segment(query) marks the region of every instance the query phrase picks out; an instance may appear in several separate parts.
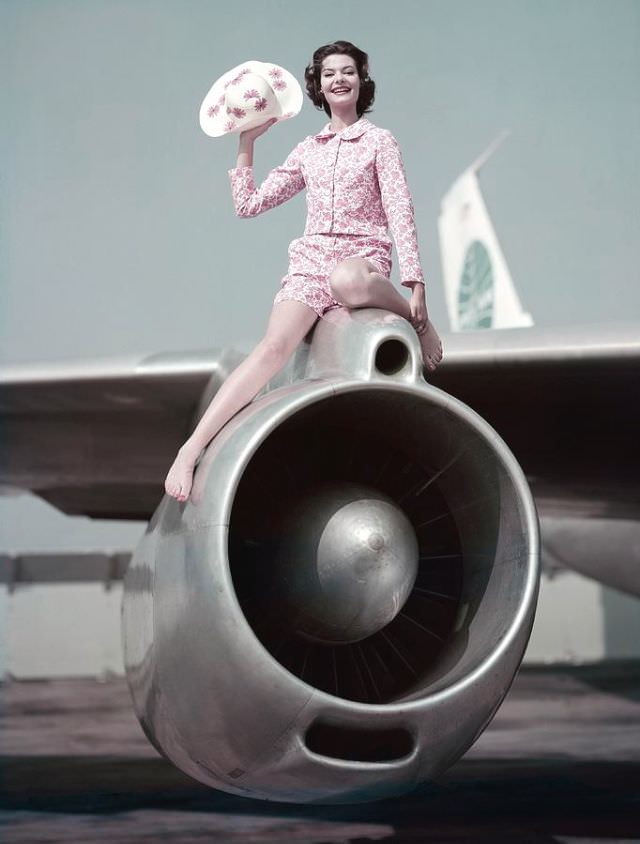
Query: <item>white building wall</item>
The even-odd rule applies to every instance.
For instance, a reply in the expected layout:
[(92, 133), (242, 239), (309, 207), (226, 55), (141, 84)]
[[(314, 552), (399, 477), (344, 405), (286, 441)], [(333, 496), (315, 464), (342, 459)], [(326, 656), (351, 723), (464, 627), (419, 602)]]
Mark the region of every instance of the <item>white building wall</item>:
[(614, 659), (640, 658), (640, 600), (604, 586), (593, 580), (573, 572), (565, 571), (552, 577), (542, 573), (540, 594), (533, 630), (525, 656), (525, 663), (578, 663)]
[(4, 673), (16, 678), (26, 678), (82, 676), (98, 676), (124, 673), (120, 635), (120, 603), (122, 596), (122, 583), (106, 588), (104, 583), (65, 583), (29, 584), (19, 587), (8, 597), (7, 638)]

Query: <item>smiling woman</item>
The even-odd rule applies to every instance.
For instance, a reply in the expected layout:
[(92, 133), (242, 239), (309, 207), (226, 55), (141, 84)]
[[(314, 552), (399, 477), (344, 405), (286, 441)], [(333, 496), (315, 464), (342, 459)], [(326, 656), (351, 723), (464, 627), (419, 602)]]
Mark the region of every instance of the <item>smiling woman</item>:
[[(350, 110), (358, 118), (371, 111), (375, 95), (375, 83), (369, 76), (368, 55), (347, 41), (338, 41), (319, 48), (314, 52), (312, 61), (305, 70), (306, 93), (317, 108), (323, 108), (327, 115), (335, 119), (334, 127), (339, 130), (344, 106), (351, 106)], [(340, 93), (340, 89), (346, 89), (344, 93)]]
[[(229, 419), (245, 406), (281, 368), (318, 319), (334, 308), (374, 307), (397, 313), (411, 323), (420, 341), (425, 371), (433, 372), (442, 358), (442, 345), (427, 313), (424, 279), (419, 255), (413, 205), (398, 144), (391, 132), (375, 125), (365, 117), (374, 101), (375, 84), (369, 75), (368, 55), (346, 40), (318, 47), (305, 71), (306, 92), (316, 107), (332, 118), (319, 133), (301, 140), (282, 165), (273, 169), (258, 188), (253, 179), (253, 142), (276, 122), (277, 118), (241, 131), (236, 167), (229, 171), (234, 207), (238, 217), (251, 218), (279, 205), (306, 188), (308, 213), (304, 234), (289, 245), (289, 270), (281, 280), (264, 337), (221, 386), (188, 440), (183, 444), (164, 482), (167, 493), (183, 502), (189, 496), (195, 464), (203, 449)], [(400, 265), (401, 284), (412, 290), (409, 302), (390, 282), (392, 244), (387, 232), (391, 229)]]

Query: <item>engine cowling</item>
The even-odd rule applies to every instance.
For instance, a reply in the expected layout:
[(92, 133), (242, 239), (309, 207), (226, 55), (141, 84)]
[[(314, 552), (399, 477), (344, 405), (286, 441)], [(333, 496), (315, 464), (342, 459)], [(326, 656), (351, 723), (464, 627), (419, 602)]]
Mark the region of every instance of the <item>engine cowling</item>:
[(139, 721), (157, 749), (196, 780), (236, 794), (292, 802), (364, 802), (402, 793), (445, 770), (467, 750), (492, 718), (514, 678), (531, 631), (539, 582), (539, 541), (535, 507), (521, 469), (500, 437), (472, 409), (423, 381), (418, 340), (408, 322), (383, 310), (337, 310), (321, 320), (283, 374), (215, 436), (197, 467), (188, 503), (163, 498), (132, 558), (124, 583), (123, 638), (127, 676)]

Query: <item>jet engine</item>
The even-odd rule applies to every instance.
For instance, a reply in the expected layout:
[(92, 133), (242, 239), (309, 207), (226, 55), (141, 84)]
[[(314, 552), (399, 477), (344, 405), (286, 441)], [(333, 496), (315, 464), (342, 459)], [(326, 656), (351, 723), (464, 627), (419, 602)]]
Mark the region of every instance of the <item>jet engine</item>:
[(532, 627), (539, 580), (538, 520), (528, 485), (516, 460), (496, 432), (468, 406), (428, 384), (423, 378), (419, 342), (409, 322), (387, 311), (338, 309), (321, 319), (282, 374), (222, 429), (201, 456), (187, 503), (164, 496), (133, 556), (124, 582), (123, 639), (127, 677), (140, 725), (157, 750), (195, 780), (232, 793), (270, 800), (309, 803), (365, 802), (400, 794), (441, 773), (468, 749), (495, 714), (519, 667)]

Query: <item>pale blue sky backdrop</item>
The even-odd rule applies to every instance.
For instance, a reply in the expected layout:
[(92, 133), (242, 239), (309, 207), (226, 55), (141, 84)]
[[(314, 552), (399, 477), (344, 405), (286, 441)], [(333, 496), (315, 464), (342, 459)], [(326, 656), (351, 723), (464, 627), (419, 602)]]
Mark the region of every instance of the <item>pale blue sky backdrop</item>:
[[(246, 59), (278, 62), (300, 80), (315, 47), (336, 39), (350, 40), (368, 53), (378, 95), (369, 120), (392, 131), (400, 143), (413, 199), (430, 309), (437, 326), (447, 329), (436, 224), (441, 197), (455, 178), (504, 127), (512, 133), (481, 173), (481, 185), (522, 302), (540, 326), (627, 320), (640, 315), (640, 167), (640, 2), (629, 0), (361, 0), (303, 3), (286, 0), (245, 0), (241, 3), (194, 0), (0, 0), (1, 141), (0, 268), (0, 363), (236, 345), (247, 350), (262, 334), (281, 276), (287, 271), (287, 244), (304, 231), (304, 195), (256, 219), (238, 220), (233, 213), (227, 171), (236, 162), (237, 136), (209, 139), (198, 127), (198, 107), (216, 77)], [(306, 99), (300, 116), (275, 127), (256, 142), (255, 169), (259, 181), (306, 135), (320, 130), (327, 118)], [(30, 516), (19, 500), (0, 501), (5, 547), (52, 545), (53, 522)], [(86, 534), (77, 526), (59, 541), (66, 549), (98, 533), (88, 522)]]

